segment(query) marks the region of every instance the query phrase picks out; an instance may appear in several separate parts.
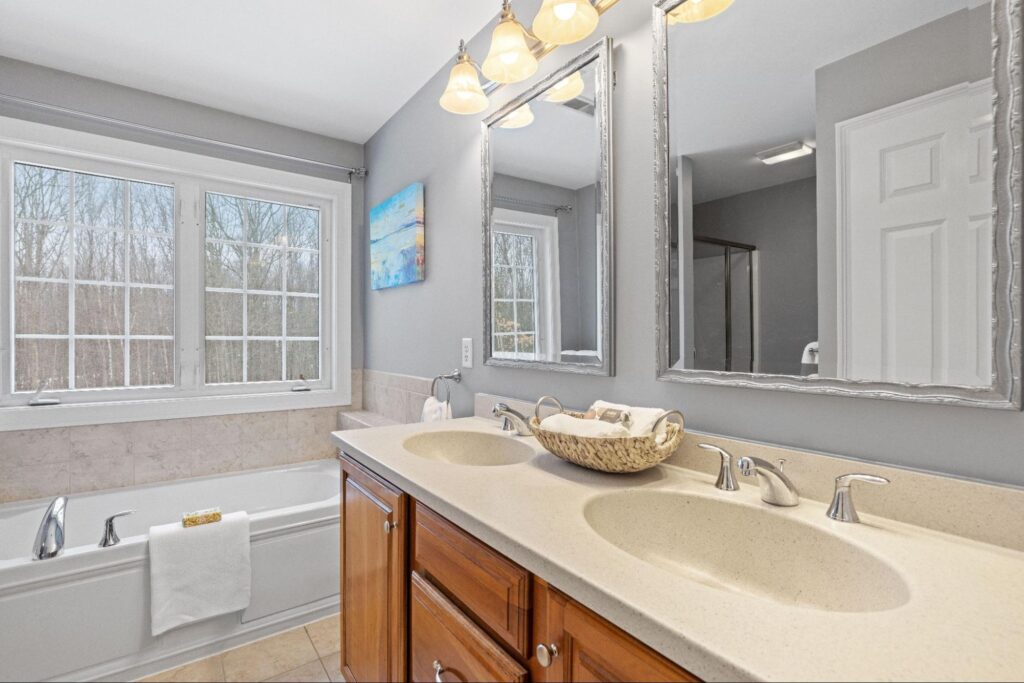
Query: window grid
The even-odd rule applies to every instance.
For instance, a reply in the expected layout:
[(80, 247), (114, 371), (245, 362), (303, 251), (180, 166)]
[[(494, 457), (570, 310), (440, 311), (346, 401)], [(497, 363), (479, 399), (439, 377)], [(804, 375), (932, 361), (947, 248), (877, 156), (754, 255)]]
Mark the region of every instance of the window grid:
[[(176, 286), (131, 282), (131, 253), (132, 237), (152, 237), (172, 241), (174, 236), (163, 232), (137, 230), (132, 227), (132, 205), (131, 188), (133, 183), (171, 187), (167, 185), (112, 176), (106, 176), (38, 165), (16, 163), (14, 167), (39, 168), (69, 174), (67, 219), (63, 221), (20, 217), (15, 214), (12, 226), (12, 242), (15, 238), (16, 226), (61, 227), (67, 230), (67, 250), (64, 257), (67, 279), (14, 275), (14, 285), (25, 282), (67, 285), (67, 310), (68, 331), (64, 334), (14, 333), (14, 339), (68, 341), (67, 391), (77, 390), (76, 340), (123, 341), (122, 357), (123, 369), (120, 385), (98, 388), (151, 388), (173, 385), (173, 371), (171, 384), (131, 384), (131, 342), (136, 341), (174, 341), (174, 335), (135, 335), (131, 333), (131, 290), (135, 288), (174, 291)], [(79, 285), (113, 287), (123, 288), (123, 334), (77, 334), (77, 289)], [(120, 191), (122, 204), (121, 217), (123, 227), (96, 226), (78, 222), (77, 190), (79, 178), (85, 176), (110, 179), (123, 183)], [(77, 249), (80, 230), (121, 236), (122, 280), (105, 280), (77, 279)], [(37, 387), (20, 389), (24, 392), (34, 391)], [(17, 355), (15, 345), (11, 355)]]
[[(493, 316), (492, 331), (494, 340), (492, 353), (497, 356), (528, 360), (536, 358), (538, 321), (537, 298), (537, 272), (536, 239), (530, 235), (502, 232), (495, 232), (495, 241), (500, 234), (510, 241), (509, 252), (517, 251), (513, 245), (517, 241), (526, 242), (529, 246), (530, 262), (526, 264), (516, 264), (512, 258), (509, 264), (496, 265), (494, 269), (495, 277), (500, 269), (507, 269), (512, 273), (511, 286), (512, 298), (499, 298), (496, 293), (497, 289), (492, 280), (492, 289), (495, 293), (494, 303), (509, 303), (513, 312), (513, 330), (508, 332), (497, 331), (497, 316)], [(533, 319), (529, 331), (524, 331), (519, 318), (519, 303), (532, 303)], [(526, 274), (529, 270), (535, 274), (529, 278), (531, 296), (527, 298), (520, 296), (519, 279), (527, 279)], [(533, 351), (524, 351), (520, 349), (522, 336), (533, 336)], [(512, 351), (498, 351), (499, 346), (498, 341), (503, 338), (512, 340)]]
[[(205, 243), (239, 247), (241, 256), (241, 288), (205, 287), (205, 293), (239, 294), (242, 298), (242, 335), (205, 335), (205, 341), (242, 341), (242, 379), (240, 383), (250, 384), (288, 381), (288, 344), (295, 342), (318, 342), (317, 365), (317, 377), (305, 377), (306, 380), (318, 380), (322, 366), (322, 355), (321, 336), (297, 336), (288, 334), (288, 298), (321, 299), (319, 283), (316, 292), (291, 292), (288, 286), (289, 254), (294, 253), (316, 254), (318, 258), (318, 283), (322, 282), (319, 257), (322, 249), (316, 248), (294, 247), (288, 243), (289, 210), (314, 210), (317, 214), (317, 228), (318, 240), (323, 236), (319, 210), (315, 207), (296, 207), (286, 204), (231, 195), (207, 192), (205, 196), (208, 204), (210, 196), (226, 197), (242, 202), (254, 201), (282, 206), (282, 241), (274, 243), (268, 243), (205, 237)], [(281, 297), (281, 336), (249, 335), (249, 295), (272, 296)], [(281, 254), (281, 288), (277, 290), (249, 289), (249, 249), (276, 250)], [(249, 344), (251, 342), (280, 342), (280, 375), (277, 379), (255, 381), (249, 379)], [(250, 215), (247, 211), (242, 214), (242, 230), (245, 235), (250, 235)], [(322, 307), (318, 305), (317, 310), (318, 329), (322, 327)], [(209, 233), (209, 218), (204, 206), (204, 225)], [(235, 384), (240, 382), (225, 382), (207, 384)], [(203, 369), (209, 375), (209, 367)]]

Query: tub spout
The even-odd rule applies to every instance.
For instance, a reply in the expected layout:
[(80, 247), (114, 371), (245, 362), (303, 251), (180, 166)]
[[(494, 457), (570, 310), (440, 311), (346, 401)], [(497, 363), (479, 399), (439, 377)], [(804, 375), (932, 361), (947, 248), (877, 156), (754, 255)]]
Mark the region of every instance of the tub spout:
[(63, 551), (65, 539), (65, 512), (67, 501), (66, 497), (62, 496), (53, 500), (47, 509), (36, 536), (33, 552), (33, 559), (38, 560), (49, 559), (60, 555)]

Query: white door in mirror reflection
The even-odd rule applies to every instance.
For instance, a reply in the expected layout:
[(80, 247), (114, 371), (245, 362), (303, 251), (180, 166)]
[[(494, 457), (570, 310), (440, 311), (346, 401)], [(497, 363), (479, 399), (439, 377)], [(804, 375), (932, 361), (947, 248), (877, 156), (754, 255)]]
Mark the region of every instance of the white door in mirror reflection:
[(845, 378), (919, 383), (987, 386), (991, 384), (992, 282), (992, 87), (991, 80), (944, 90), (837, 125), (839, 172), (839, 322), (839, 375)]
[(559, 331), (560, 309), (559, 295), (558, 222), (556, 217), (500, 208), (493, 211), (492, 226), (492, 276), (492, 348), (494, 358), (549, 361), (557, 361), (561, 343)]

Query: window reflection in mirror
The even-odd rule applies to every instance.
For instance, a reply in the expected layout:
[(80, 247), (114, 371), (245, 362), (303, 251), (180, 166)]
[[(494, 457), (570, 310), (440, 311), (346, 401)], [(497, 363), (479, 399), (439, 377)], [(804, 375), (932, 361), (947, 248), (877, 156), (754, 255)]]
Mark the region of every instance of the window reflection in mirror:
[(673, 368), (829, 377), (861, 380), (988, 387), (992, 382), (993, 257), (992, 110), (992, 34), (990, 4), (977, 0), (865, 0), (855, 3), (813, 0), (711, 2), (719, 13), (702, 17), (691, 0), (668, 15), (670, 197), (672, 222), (670, 309), (671, 361)]
[(490, 126), (491, 182), (491, 328), (492, 359), (576, 364), (602, 366), (602, 248), (601, 184), (602, 172), (599, 123), (596, 114), (596, 79), (599, 63), (594, 61), (558, 81)]

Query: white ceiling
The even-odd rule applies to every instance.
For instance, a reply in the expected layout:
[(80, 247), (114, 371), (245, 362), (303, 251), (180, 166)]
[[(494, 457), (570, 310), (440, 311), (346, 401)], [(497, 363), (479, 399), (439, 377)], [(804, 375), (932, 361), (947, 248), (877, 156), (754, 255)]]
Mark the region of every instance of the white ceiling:
[[(529, 103), (536, 119), (528, 127), (514, 129), (504, 129), (499, 126), (492, 127), (492, 156), (495, 173), (526, 179), (571, 190), (576, 190), (596, 183), (600, 177), (600, 149), (596, 117), (562, 104), (548, 102), (539, 97)], [(594, 101), (594, 66), (587, 66), (582, 71), (586, 86), (580, 98)]]
[(690, 156), (694, 161), (694, 195), (697, 203), (815, 175), (814, 157), (767, 167), (756, 160), (755, 153), (796, 140), (815, 142), (815, 69), (860, 51), (959, 10), (983, 4), (984, 0), (774, 0), (738, 0), (729, 10), (710, 21), (692, 25), (680, 24), (670, 27), (670, 141), (673, 153)]
[(471, 38), (499, 13), (498, 0), (125, 0), (3, 0), (0, 4), (0, 55), (47, 66), (363, 144), (454, 55), (460, 38)]

